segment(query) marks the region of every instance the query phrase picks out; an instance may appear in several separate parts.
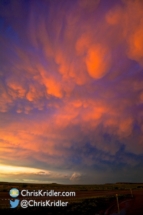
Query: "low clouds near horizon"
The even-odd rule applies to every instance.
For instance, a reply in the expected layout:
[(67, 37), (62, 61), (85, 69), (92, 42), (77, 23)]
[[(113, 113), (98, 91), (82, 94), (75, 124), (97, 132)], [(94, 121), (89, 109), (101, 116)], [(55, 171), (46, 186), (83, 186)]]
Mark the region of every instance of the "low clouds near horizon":
[[(143, 40), (143, 14), (143, 2), (139, 0), (115, 1), (95, 0), (78, 0), (68, 1), (48, 0), (23, 1), (10, 0), (6, 1), (2, 0), (0, 4), (0, 164), (14, 167), (34, 168), (38, 172), (51, 171), (50, 181), (68, 183), (92, 183), (121, 181), (136, 181), (143, 180), (140, 175), (143, 164)], [(0, 180), (14, 179), (13, 174), (7, 170), (8, 177), (4, 171)], [(37, 175), (35, 180), (43, 181), (48, 180), (48, 174)], [(29, 172), (25, 180), (34, 180), (33, 173)], [(22, 180), (24, 172), (19, 172), (16, 180)]]

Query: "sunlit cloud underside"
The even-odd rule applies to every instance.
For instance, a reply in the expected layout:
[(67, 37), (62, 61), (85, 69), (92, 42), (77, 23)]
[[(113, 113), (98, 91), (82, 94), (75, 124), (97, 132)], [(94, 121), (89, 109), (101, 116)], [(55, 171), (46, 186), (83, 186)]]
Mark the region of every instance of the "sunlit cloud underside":
[(0, 5), (0, 122), (0, 181), (32, 181), (44, 183), (50, 182), (65, 183), (101, 183), (121, 181), (139, 181), (143, 180), (141, 173), (143, 166), (143, 41), (143, 2), (139, 0), (102, 1), (98, 0), (59, 0), (48, 1), (44, 0), (26, 1), (1, 0)]

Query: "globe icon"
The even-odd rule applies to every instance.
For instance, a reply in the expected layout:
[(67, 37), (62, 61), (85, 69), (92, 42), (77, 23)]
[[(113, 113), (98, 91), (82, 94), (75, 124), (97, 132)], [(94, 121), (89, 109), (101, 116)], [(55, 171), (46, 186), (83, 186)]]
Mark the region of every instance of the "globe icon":
[(9, 194), (10, 196), (15, 198), (15, 197), (19, 196), (19, 190), (16, 188), (12, 188), (9, 192)]

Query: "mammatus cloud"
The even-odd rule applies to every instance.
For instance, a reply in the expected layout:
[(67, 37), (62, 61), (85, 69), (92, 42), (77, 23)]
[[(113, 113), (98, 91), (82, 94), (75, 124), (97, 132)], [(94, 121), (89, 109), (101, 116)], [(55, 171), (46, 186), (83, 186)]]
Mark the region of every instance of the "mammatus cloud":
[[(127, 56), (131, 59), (136, 61), (142, 65), (140, 66), (143, 66), (142, 63), (143, 53), (142, 49), (143, 45), (143, 32), (142, 27), (143, 23), (142, 14), (143, 5), (142, 1), (138, 0), (134, 1), (123, 1), (124, 5), (124, 7), (123, 7), (119, 5), (113, 8), (107, 13), (106, 18), (107, 23), (109, 23), (114, 29), (116, 25), (117, 26), (120, 26), (123, 32), (119, 33), (120, 37), (124, 39), (126, 41), (127, 47)], [(131, 15), (134, 14), (134, 16)]]
[[(50, 177), (69, 182), (78, 179), (82, 182), (84, 173), (87, 181), (87, 170), (90, 176), (95, 172), (103, 176), (101, 172), (107, 170), (105, 179), (111, 170), (122, 172), (124, 165), (126, 173), (133, 168), (138, 168), (142, 167), (143, 146), (142, 141), (143, 124), (142, 119), (143, 114), (142, 107), (143, 101), (142, 60), (143, 56), (142, 47), (143, 43), (142, 36), (142, 13), (143, 3), (139, 1), (122, 1), (106, 7), (106, 2), (81, 0), (63, 3), (58, 1), (37, 1), (31, 2), (23, 2), (10, 1), (6, 4), (1, 3), (0, 16), (0, 42), (1, 46), (0, 57), (0, 118), (0, 161), (5, 164), (10, 164), (31, 167), (40, 169), (36, 181), (41, 177), (48, 177), (46, 171), (53, 171)], [(58, 170), (59, 175), (62, 171), (62, 176), (53, 174)], [(34, 180), (32, 175), (28, 177)]]
[(85, 62), (86, 62), (87, 70), (89, 74), (92, 78), (99, 79), (103, 77), (106, 73), (108, 71), (111, 59), (110, 52), (100, 45), (94, 46), (88, 49), (88, 53)]

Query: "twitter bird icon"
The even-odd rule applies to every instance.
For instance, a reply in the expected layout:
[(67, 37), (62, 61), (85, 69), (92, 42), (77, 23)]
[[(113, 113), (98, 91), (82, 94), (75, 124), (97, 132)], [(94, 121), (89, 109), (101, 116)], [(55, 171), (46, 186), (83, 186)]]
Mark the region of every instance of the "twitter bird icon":
[(16, 208), (18, 206), (19, 202), (19, 200), (17, 199), (13, 200), (15, 201), (10, 200), (11, 209), (12, 208)]

